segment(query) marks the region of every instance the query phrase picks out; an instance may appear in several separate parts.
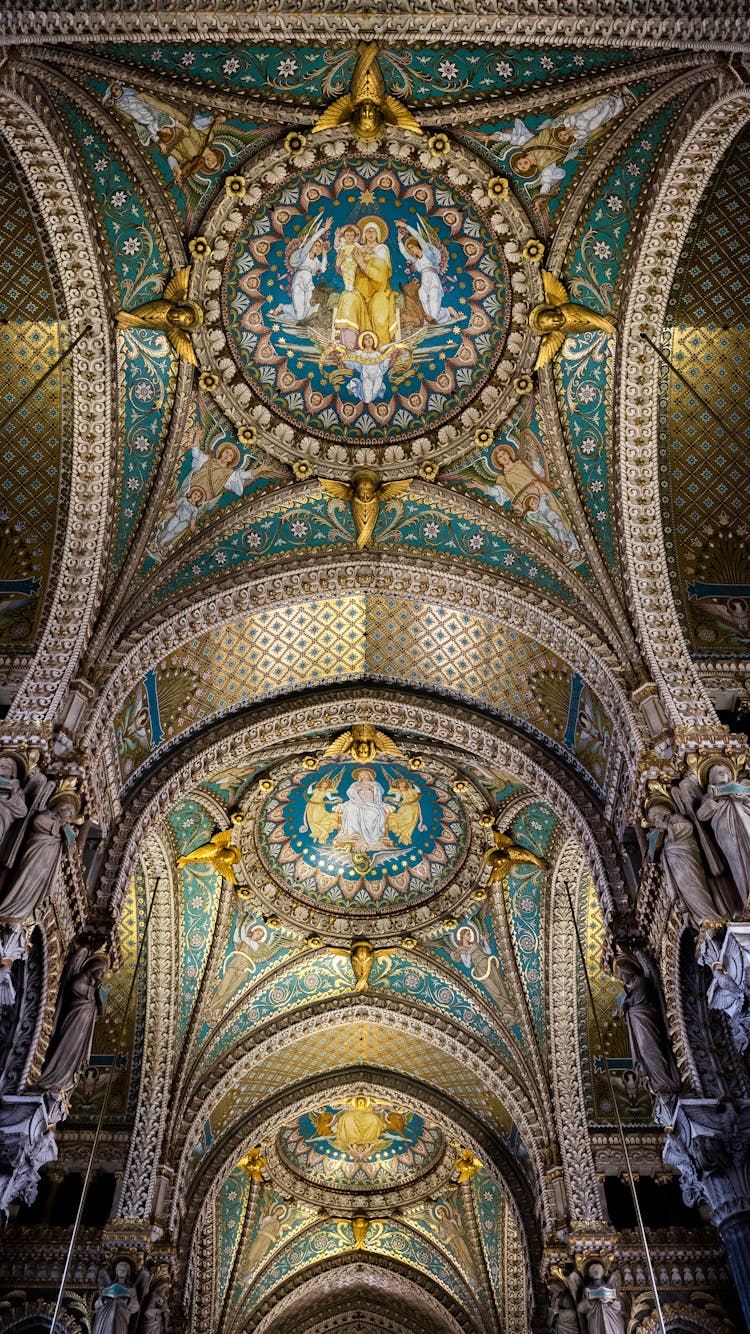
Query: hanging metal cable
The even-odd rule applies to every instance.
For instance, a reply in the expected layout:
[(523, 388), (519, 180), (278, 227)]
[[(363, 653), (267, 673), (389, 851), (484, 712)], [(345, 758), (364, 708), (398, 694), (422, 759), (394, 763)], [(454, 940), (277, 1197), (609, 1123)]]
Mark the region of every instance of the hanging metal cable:
[(650, 1284), (654, 1298), (661, 1334), (667, 1334), (653, 1263), (636, 1189), (635, 1179), (628, 1149), (624, 1128), (617, 1103), (613, 1081), (606, 1057), (603, 1035), (599, 1019), (571, 891), (566, 879), (561, 877), (568, 901), (582, 967), (592, 1011), (599, 1048), (606, 1075), (620, 1139), (639, 1232), (644, 1251)]
[(710, 404), (695, 388), (651, 338), (646, 332), (641, 332), (640, 337), (643, 341), (646, 341), (662, 362), (689, 391), (705, 409), (726, 434), (727, 429), (723, 421)]
[(115, 1043), (115, 1055), (110, 1069), (82, 1184), (81, 1194), (63, 1269), (49, 1333), (54, 1334), (61, 1307), (71, 1262), (81, 1225), (84, 1209), (93, 1172), (95, 1158), (112, 1087), (116, 1061), (123, 1039), (131, 1002), (138, 976), (140, 964), (148, 934), (148, 930), (154, 906), (161, 883), (161, 876), (156, 881), (151, 897), (136, 958), (135, 965), (119, 1031)]
[[(80, 341), (92, 331), (93, 326), (89, 323), (40, 377), (36, 383), (14, 404), (0, 422), (0, 432), (4, 428), (25, 403), (38, 391), (45, 382), (70, 355), (74, 350)], [(2, 321), (3, 324), (9, 321)]]

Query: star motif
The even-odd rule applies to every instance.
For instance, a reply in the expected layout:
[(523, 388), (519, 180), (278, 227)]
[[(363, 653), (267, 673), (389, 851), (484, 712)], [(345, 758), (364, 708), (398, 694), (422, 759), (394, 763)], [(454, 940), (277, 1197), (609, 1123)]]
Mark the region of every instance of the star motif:
[(361, 192), (360, 199), (361, 203), (372, 204), (375, 202), (375, 196), (371, 189), (366, 189)]

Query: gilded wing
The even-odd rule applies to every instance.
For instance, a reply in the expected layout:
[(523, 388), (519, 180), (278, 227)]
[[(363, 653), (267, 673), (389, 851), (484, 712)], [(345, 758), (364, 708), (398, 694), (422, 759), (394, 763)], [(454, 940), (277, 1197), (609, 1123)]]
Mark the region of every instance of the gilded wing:
[(360, 103), (365, 100), (373, 102), (377, 105), (381, 103), (385, 89), (384, 83), (377, 60), (378, 46), (377, 42), (371, 41), (362, 48), (352, 76), (351, 93), (354, 103)]
[(386, 755), (402, 758), (404, 753), (388, 735), (376, 729), (374, 733), (374, 738), (378, 751)]
[(357, 546), (362, 549), (371, 545), (373, 533), (377, 522), (379, 510), (379, 497), (363, 501), (354, 494), (351, 501), (352, 514), (357, 532)]
[(569, 301), (568, 293), (559, 279), (548, 271), (543, 269), (542, 274), (546, 302), (553, 306), (562, 304)]
[(233, 831), (232, 827), (218, 832), (211, 838), (211, 843), (218, 847), (223, 848), (229, 846)]
[(174, 301), (183, 301), (187, 300), (191, 266), (187, 265), (176, 272), (167, 284), (164, 290), (164, 296)]
[(324, 490), (334, 497), (348, 501), (350, 501), (353, 495), (353, 488), (348, 484), (332, 479), (321, 478), (318, 479)]
[(383, 500), (391, 499), (401, 494), (408, 489), (410, 483), (408, 479), (403, 481), (396, 481), (382, 484), (379, 489), (379, 497)]
[(384, 118), (388, 124), (392, 124), (407, 132), (421, 135), (423, 132), (410, 110), (406, 106), (391, 95), (386, 95), (383, 99), (382, 106)]
[(556, 331), (544, 335), (542, 339), (538, 355), (536, 360), (534, 369), (538, 370), (549, 363), (555, 356), (563, 346), (567, 335), (565, 331)]
[(315, 133), (347, 123), (351, 118), (354, 107), (354, 103), (351, 93), (347, 93), (333, 102), (321, 115), (310, 132)]
[(193, 346), (190, 334), (180, 329), (170, 327), (167, 331), (167, 336), (171, 344), (178, 354), (192, 365), (197, 367), (198, 361)]
[(353, 739), (351, 730), (347, 730), (333, 741), (324, 753), (324, 758), (331, 756), (336, 756), (349, 753), (351, 749)]
[(567, 333), (579, 333), (600, 330), (610, 333), (616, 333), (616, 327), (608, 318), (575, 303), (566, 303), (565, 310)]

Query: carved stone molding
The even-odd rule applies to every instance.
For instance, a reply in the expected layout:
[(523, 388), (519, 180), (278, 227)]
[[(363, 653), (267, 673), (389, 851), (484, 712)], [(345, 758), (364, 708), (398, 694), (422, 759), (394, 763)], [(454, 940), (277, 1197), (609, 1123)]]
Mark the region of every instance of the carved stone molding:
[(113, 389), (108, 310), (93, 231), (81, 202), (81, 193), (62, 149), (48, 126), (57, 124), (55, 116), (34, 85), (6, 66), (6, 85), (0, 88), (0, 114), (4, 135), (21, 164), (45, 224), (63, 285), (72, 337), (91, 326), (71, 357), (75, 411), (67, 527), (54, 590), (37, 652), (10, 710), (11, 721), (53, 719), (77, 665), (97, 607), (101, 587), (111, 474)]
[[(557, 5), (541, 5), (532, 16), (521, 0), (500, 6), (495, 0), (483, 5), (474, 0), (460, 5), (453, 0), (438, 7), (430, 0), (390, 5), (384, 0), (374, 0), (371, 10), (357, 18), (356, 36), (364, 40), (493, 42), (503, 46), (534, 44), (660, 48), (709, 47), (732, 50), (748, 50), (744, 0), (726, 0), (725, 4), (707, 9), (702, 0), (689, 0), (676, 16), (671, 0), (635, 0), (625, 8), (612, 0), (572, 0), (562, 13)], [(15, 0), (0, 22), (0, 32), (15, 40), (140, 41), (318, 41), (351, 40), (351, 13), (344, 0), (335, 0), (323, 10), (310, 12), (301, 0), (288, 0), (270, 10), (259, 0), (249, 4), (231, 0), (221, 10), (191, 9), (186, 0), (174, 0), (165, 6), (153, 3), (134, 11), (125, 3), (90, 3), (83, 8), (58, 0), (29, 10)]]
[(625, 554), (632, 606), (644, 654), (674, 725), (717, 728), (715, 711), (685, 645), (676, 611), (662, 534), (658, 450), (659, 360), (641, 336), (646, 333), (657, 345), (661, 338), (668, 298), (683, 243), (710, 176), (733, 138), (750, 118), (750, 91), (733, 89), (706, 110), (688, 131), (668, 168), (645, 228), (633, 276), (619, 343), (620, 381), (620, 487)]

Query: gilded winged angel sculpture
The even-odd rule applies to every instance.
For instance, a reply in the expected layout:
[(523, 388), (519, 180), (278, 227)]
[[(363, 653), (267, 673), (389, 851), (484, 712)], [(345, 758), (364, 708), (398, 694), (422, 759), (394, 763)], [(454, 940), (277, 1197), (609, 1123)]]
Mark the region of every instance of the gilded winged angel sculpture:
[(542, 340), (534, 369), (539, 369), (551, 361), (560, 350), (568, 336), (596, 330), (615, 333), (615, 326), (609, 319), (590, 310), (586, 307), (570, 301), (568, 293), (560, 280), (546, 270), (542, 270), (545, 297), (545, 301), (534, 308), (529, 315), (529, 324), (533, 332), (539, 335)]
[(207, 864), (213, 866), (230, 884), (238, 884), (234, 868), (241, 858), (240, 850), (230, 842), (235, 828), (244, 818), (239, 812), (232, 815), (232, 826), (215, 834), (209, 842), (178, 858), (177, 863), (179, 868), (191, 863)]
[(324, 758), (346, 756), (362, 762), (370, 762), (378, 753), (394, 758), (404, 758), (403, 753), (394, 741), (385, 733), (377, 729), (371, 724), (355, 724), (331, 743), (324, 753)]
[(378, 519), (380, 504), (401, 494), (409, 485), (409, 481), (401, 481), (382, 483), (376, 472), (368, 469), (362, 469), (352, 475), (351, 484), (331, 479), (320, 478), (321, 485), (330, 495), (349, 502), (357, 534), (356, 546), (361, 549), (371, 546), (373, 534)]
[(201, 307), (187, 297), (191, 268), (189, 264), (177, 272), (167, 284), (162, 297), (145, 303), (134, 310), (118, 312), (116, 319), (120, 327), (152, 329), (164, 333), (178, 354), (194, 366), (198, 364), (191, 337), (192, 331), (203, 323), (203, 313)]
[(454, 1163), (454, 1169), (458, 1174), (458, 1184), (463, 1184), (469, 1181), (476, 1171), (480, 1169), (483, 1165), (479, 1159), (467, 1148), (460, 1148), (460, 1151)]
[(370, 42), (362, 48), (352, 77), (351, 91), (332, 103), (323, 113), (313, 127), (313, 134), (343, 124), (350, 123), (356, 137), (362, 140), (376, 140), (382, 129), (384, 122), (414, 134), (422, 134), (422, 130), (409, 110), (398, 100), (387, 93), (384, 80), (377, 60), (378, 48), (377, 42)]
[(532, 852), (522, 846), (515, 843), (512, 838), (502, 832), (494, 831), (495, 847), (488, 850), (484, 853), (484, 860), (491, 868), (489, 884), (504, 883), (513, 867), (520, 864), (530, 864), (546, 870), (546, 863)]
[(348, 958), (355, 978), (354, 992), (359, 993), (369, 989), (369, 979), (375, 959), (381, 957), (390, 959), (392, 951), (388, 949), (375, 949), (369, 941), (354, 941), (350, 949), (337, 947), (330, 949), (332, 954)]

